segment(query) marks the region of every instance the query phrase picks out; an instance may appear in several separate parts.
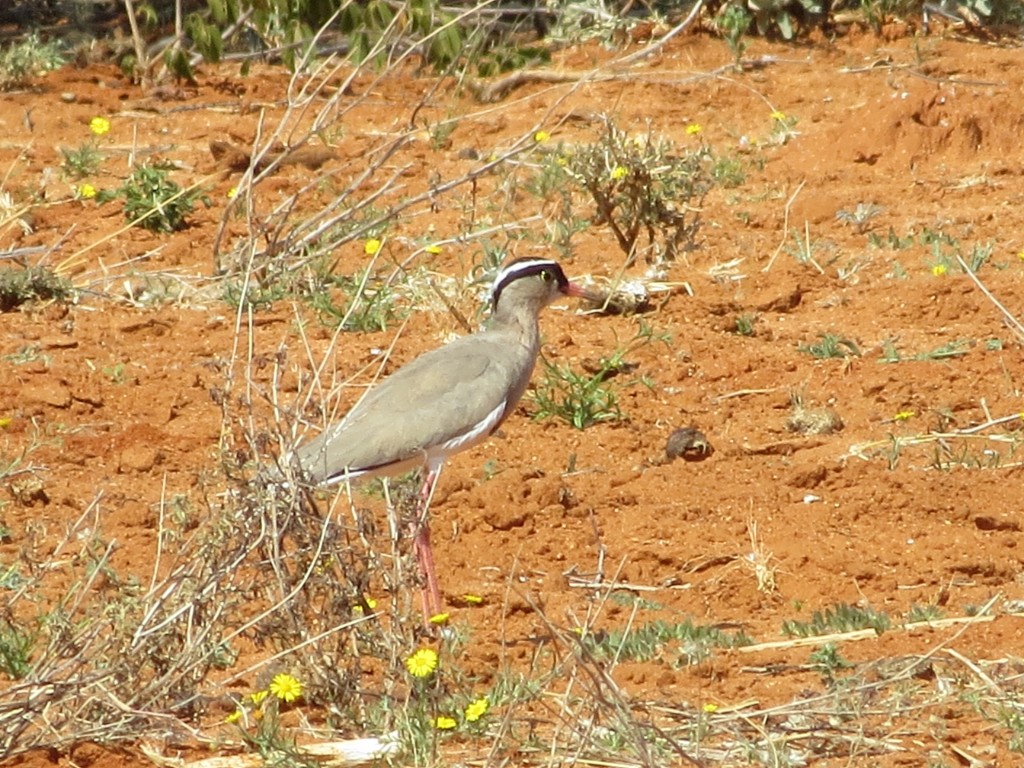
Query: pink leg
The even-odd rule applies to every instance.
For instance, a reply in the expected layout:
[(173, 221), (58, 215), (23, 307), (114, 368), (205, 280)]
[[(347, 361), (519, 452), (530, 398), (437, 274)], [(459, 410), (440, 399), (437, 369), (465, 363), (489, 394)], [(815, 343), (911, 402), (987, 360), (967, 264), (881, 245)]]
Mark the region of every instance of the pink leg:
[(429, 502), (433, 492), (433, 487), (439, 473), (434, 471), (429, 471), (424, 481), (414, 523), (413, 548), (417, 562), (422, 586), (421, 598), (425, 625), (430, 626), (429, 618), (441, 612), (441, 599), (430, 538), (428, 511)]

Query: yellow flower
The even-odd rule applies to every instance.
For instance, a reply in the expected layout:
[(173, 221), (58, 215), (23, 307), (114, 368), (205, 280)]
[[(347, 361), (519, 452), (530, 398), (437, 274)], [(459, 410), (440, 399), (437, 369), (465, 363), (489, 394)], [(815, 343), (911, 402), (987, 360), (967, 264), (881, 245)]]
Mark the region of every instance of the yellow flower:
[(375, 238), (371, 238), (366, 241), (364, 245), (364, 252), (368, 255), (372, 256), (378, 253), (381, 247), (381, 241)]
[(259, 707), (268, 695), (269, 691), (267, 690), (262, 690), (254, 693), (250, 695), (250, 699), (255, 706)]
[(11, 425), (13, 420), (12, 417), (0, 417), (0, 427), (5, 429)]
[(464, 717), (467, 722), (475, 722), (487, 712), (489, 708), (489, 700), (485, 697), (481, 697), (470, 703), (466, 708), (464, 713)]
[(687, 125), (686, 130), (687, 135), (696, 135), (702, 132), (702, 127), (697, 123)]
[(233, 199), (237, 196), (238, 192), (238, 187), (233, 187), (228, 190), (227, 195), (227, 199)]
[(910, 410), (904, 410), (895, 414), (893, 418), (896, 421), (904, 421), (908, 420), (916, 414)]
[(550, 133), (544, 130), (538, 130), (534, 135), (534, 141), (537, 143), (544, 143), (550, 139)]
[(457, 727), (457, 721), (453, 718), (446, 716), (438, 716), (433, 723), (438, 730), (451, 730)]
[(439, 245), (433, 244), (426, 247), (425, 251), (433, 255), (437, 255), (442, 253), (442, 249)]
[(88, 183), (85, 183), (78, 188), (78, 192), (79, 196), (85, 199), (91, 199), (95, 197), (97, 193), (96, 187)]
[(101, 136), (109, 132), (111, 125), (110, 121), (106, 118), (97, 116), (92, 119), (89, 124), (90, 131), (97, 136)]
[[(373, 597), (365, 596), (362, 598), (366, 605), (370, 610), (374, 610), (377, 606), (377, 602)], [(359, 604), (355, 604), (352, 608), (353, 612), (357, 614), (363, 614), (363, 605)]]
[(716, 704), (708, 702), (710, 703), (705, 703), (702, 707), (703, 712), (707, 714), (711, 714), (717, 712), (718, 708)]
[(229, 714), (225, 719), (225, 722), (229, 724), (233, 724), (240, 721), (243, 713), (240, 709), (236, 709), (233, 713)]
[(1019, 252), (1018, 251), (1017, 257), (1019, 260), (1024, 261), (1024, 250), (1023, 250)]
[(616, 166), (611, 172), (610, 176), (614, 180), (620, 180), (626, 177), (628, 173), (628, 169), (623, 166)]
[(301, 697), (303, 693), (303, 686), (300, 680), (289, 674), (281, 673), (274, 677), (269, 687), (269, 691), (280, 700), (290, 703)]
[(429, 623), (436, 625), (443, 625), (447, 623), (450, 617), (450, 613), (444, 612), (433, 615), (429, 619)]
[(785, 121), (787, 117), (785, 113), (779, 110), (774, 110), (770, 116), (772, 119), (780, 122)]
[(420, 648), (406, 659), (405, 663), (409, 673), (415, 677), (421, 678), (425, 678), (431, 675), (438, 665), (438, 655), (433, 649), (427, 648)]
[(478, 605), (483, 603), (483, 598), (480, 596), (472, 594), (467, 594), (463, 596), (463, 600), (468, 604), (473, 605)]
[(947, 265), (939, 263), (932, 266), (931, 271), (932, 274), (937, 277), (945, 275), (948, 270)]

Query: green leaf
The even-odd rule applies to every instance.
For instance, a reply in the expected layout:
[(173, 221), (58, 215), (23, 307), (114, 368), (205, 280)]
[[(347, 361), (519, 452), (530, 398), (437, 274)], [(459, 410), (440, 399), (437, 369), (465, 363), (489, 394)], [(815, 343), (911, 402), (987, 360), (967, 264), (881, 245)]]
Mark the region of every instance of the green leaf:
[(786, 11), (780, 11), (775, 18), (776, 23), (785, 40), (789, 41), (793, 39), (794, 32), (791, 18)]

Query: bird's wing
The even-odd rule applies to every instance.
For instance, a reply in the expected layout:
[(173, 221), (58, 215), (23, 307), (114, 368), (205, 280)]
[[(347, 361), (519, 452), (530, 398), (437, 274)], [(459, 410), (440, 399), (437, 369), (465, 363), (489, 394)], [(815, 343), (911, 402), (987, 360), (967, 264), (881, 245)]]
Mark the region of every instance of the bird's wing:
[(424, 457), (428, 450), (455, 441), (488, 422), (480, 439), (491, 433), (511, 410), (522, 391), (520, 382), (532, 372), (534, 358), (530, 351), (496, 334), (496, 338), (480, 335), (465, 337), (419, 357), (370, 390), (343, 420), (297, 450), (299, 461), (315, 482), (327, 482), (349, 476), (387, 473), (388, 467)]

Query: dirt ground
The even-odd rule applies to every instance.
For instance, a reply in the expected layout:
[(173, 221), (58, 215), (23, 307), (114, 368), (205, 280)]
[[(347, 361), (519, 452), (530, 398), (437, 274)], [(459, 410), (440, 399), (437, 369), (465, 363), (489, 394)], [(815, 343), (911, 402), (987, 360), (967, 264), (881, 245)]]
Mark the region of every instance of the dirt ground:
[[(322, 176), (346, 184), (366, 165), (366, 151), (417, 121), (418, 134), (388, 162), (410, 195), (462, 174), (497, 150), (543, 128), (549, 145), (595, 140), (603, 114), (630, 132), (654, 131), (685, 147), (701, 142), (742, 164), (745, 179), (707, 195), (696, 245), (659, 276), (667, 287), (641, 321), (671, 340), (641, 346), (627, 356), (650, 386), (618, 384), (624, 420), (578, 431), (557, 420), (533, 421), (527, 398), (496, 439), (452, 459), (433, 505), (434, 542), (445, 598), (472, 636), (477, 675), (506, 655), (530, 654), (528, 639), (545, 630), (531, 604), (567, 627), (595, 608), (597, 580), (648, 601), (634, 617), (628, 601), (603, 601), (594, 626), (606, 631), (655, 619), (692, 621), (746, 634), (761, 650), (716, 650), (712, 660), (693, 666), (637, 660), (616, 665), (614, 679), (633, 700), (722, 712), (738, 706), (763, 711), (828, 691), (807, 659), (815, 646), (786, 645), (782, 625), (844, 602), (886, 612), (897, 626), (881, 635), (840, 642), (842, 658), (860, 667), (927, 657), (936, 667), (920, 684), (934, 688), (951, 674), (1019, 701), (1018, 657), (1024, 644), (1021, 485), (1021, 337), (953, 257), (991, 252), (976, 274), (993, 297), (1019, 318), (1024, 290), (1024, 75), (1019, 48), (940, 34), (917, 38), (895, 27), (885, 39), (855, 30), (836, 40), (785, 46), (752, 40), (745, 72), (718, 70), (732, 60), (724, 42), (697, 34), (678, 39), (622, 76), (583, 83), (532, 83), (489, 105), (448, 84), (410, 115), (433, 79), (410, 68), (397, 78), (356, 77), (353, 93), (371, 92), (329, 137), (333, 154), (318, 170), (291, 164), (252, 193), (270, 202)], [(76, 305), (31, 307), (0, 315), (0, 409), (5, 457), (43, 438), (4, 490), (2, 558), (11, 559), (27, 538), (54, 536), (99, 498), (102, 525), (117, 536), (116, 566), (147, 575), (156, 545), (154, 507), (161, 498), (210, 492), (218, 484), (224, 411), (210, 395), (225, 385), (218, 365), (236, 345), (235, 309), (221, 299), (212, 245), (239, 174), (221, 174), (210, 154), (210, 140), (252, 141), (261, 122), (281, 117), (289, 76), (267, 66), (240, 77), (236, 67), (202, 68), (197, 86), (153, 96), (128, 83), (114, 67), (96, 64), (53, 72), (28, 90), (0, 95), (2, 189), (20, 201), (42, 195), (23, 219), (0, 228), (2, 250), (61, 244), (47, 259), (84, 289)], [(817, 765), (1015, 765), (1021, 744), (1008, 719), (959, 700), (885, 722), (868, 714), (847, 724), (889, 744), (875, 754), (810, 752), (804, 761)], [(160, 156), (178, 164), (177, 180), (205, 183), (212, 207), (198, 206), (185, 230), (168, 236), (126, 227), (119, 205), (75, 198), (59, 150), (90, 140), (89, 122), (108, 117), (103, 170), (87, 182), (112, 189), (127, 176), (129, 157)], [(493, 176), (415, 209), (387, 230), (386, 259), (401, 262), (423, 238), (456, 239), (476, 216), (500, 224), (553, 210), (531, 195), (501, 189)], [(568, 302), (545, 311), (542, 324), (548, 358), (577, 367), (631, 340), (642, 318), (580, 313)], [(575, 236), (571, 259), (545, 246), (545, 221), (532, 219), (514, 254), (559, 256), (570, 277), (615, 277), (625, 261), (606, 226), (594, 225)], [(403, 363), (460, 329), (452, 314), (437, 306), (414, 314), (395, 343), (394, 360)], [(304, 366), (290, 301), (257, 312), (255, 351), (269, 355), (291, 344), (290, 365)], [(331, 366), (344, 374), (361, 369), (394, 340), (398, 325), (381, 332), (343, 335)], [(436, 275), (464, 279), (482, 251), (471, 239), (416, 258)], [(72, 757), (48, 752), (19, 757), (17, 765), (149, 765), (132, 748)], [(715, 450), (700, 461), (663, 461), (666, 439), (684, 425), (699, 427)], [(789, 427), (796, 395), (807, 409), (832, 409), (843, 428), (812, 435)], [(552, 70), (583, 73), (614, 55), (596, 44), (556, 53)], [(980, 620), (907, 630), (899, 626), (929, 606), (945, 619), (970, 617), (985, 606)], [(832, 333), (860, 353), (820, 360), (805, 350)], [(352, 273), (368, 262), (361, 239), (339, 252), (338, 272)], [(860, 204), (879, 208), (861, 228), (836, 215)], [(331, 342), (330, 328), (308, 326), (313, 355)], [(156, 274), (176, 300), (142, 300)], [(459, 118), (442, 142), (419, 126)], [(224, 242), (245, 235), (245, 219), (228, 217)], [(810, 237), (813, 261), (794, 258), (794, 242)], [(736, 318), (754, 317), (751, 335), (736, 333)], [(461, 759), (482, 758), (469, 740), (458, 747)], [(794, 123), (782, 142), (775, 111)], [(465, 593), (484, 597), (482, 606), (463, 607)]]

